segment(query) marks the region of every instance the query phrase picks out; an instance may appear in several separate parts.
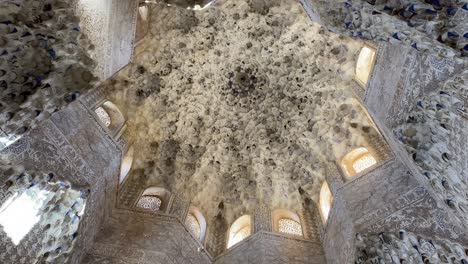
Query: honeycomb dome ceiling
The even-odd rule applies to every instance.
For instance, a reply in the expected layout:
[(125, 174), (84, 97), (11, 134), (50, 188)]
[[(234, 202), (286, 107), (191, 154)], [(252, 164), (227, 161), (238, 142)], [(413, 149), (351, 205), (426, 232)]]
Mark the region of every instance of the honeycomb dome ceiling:
[(112, 100), (120, 106), (128, 119), (128, 130), (136, 150), (133, 175), (148, 186), (161, 186), (185, 195), (210, 218), (215, 214), (218, 203), (222, 201), (229, 212), (227, 218), (232, 218), (253, 210), (258, 203), (266, 203), (273, 207), (299, 210), (301, 203), (298, 187), (302, 187), (313, 200), (317, 198), (328, 164), (354, 148), (362, 145), (367, 133), (374, 133), (367, 116), (351, 93), (350, 85), (361, 43), (335, 35), (311, 23), (298, 2), (293, 0), (273, 1), (218, 1), (213, 7), (198, 12), (160, 5), (152, 5), (148, 49), (138, 55), (134, 62), (106, 85), (107, 92)]

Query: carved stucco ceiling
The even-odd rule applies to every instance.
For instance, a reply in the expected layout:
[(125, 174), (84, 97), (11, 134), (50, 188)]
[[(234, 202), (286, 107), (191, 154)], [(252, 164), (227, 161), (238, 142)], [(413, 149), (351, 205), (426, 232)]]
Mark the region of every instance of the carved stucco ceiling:
[(139, 55), (134, 62), (106, 85), (108, 94), (124, 110), (129, 122), (129, 129), (136, 151), (133, 177), (138, 177), (148, 185), (161, 186), (186, 195), (209, 217), (213, 216), (220, 201), (224, 202), (230, 219), (251, 211), (257, 203), (264, 202), (273, 207), (297, 210), (301, 207), (297, 188), (301, 187), (316, 200), (325, 175), (326, 165), (355, 147), (361, 146), (366, 133), (371, 131), (369, 121), (349, 89), (357, 55), (362, 44), (333, 34), (311, 23), (298, 2), (293, 0), (271, 1), (236, 1), (219, 1), (214, 7), (198, 12), (156, 5), (152, 7), (148, 49)]

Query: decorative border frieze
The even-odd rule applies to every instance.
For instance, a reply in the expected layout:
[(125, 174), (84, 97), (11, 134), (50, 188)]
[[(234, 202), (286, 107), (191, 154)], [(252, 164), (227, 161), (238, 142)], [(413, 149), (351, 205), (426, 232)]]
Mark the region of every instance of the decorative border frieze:
[(69, 160), (71, 164), (76, 167), (79, 172), (81, 172), (87, 183), (89, 184), (93, 182), (95, 178), (95, 174), (90, 168), (86, 161), (81, 156), (73, 147), (65, 136), (55, 124), (50, 120), (46, 120), (39, 125), (43, 131), (44, 129), (47, 138), (59, 149), (63, 152), (65, 158)]

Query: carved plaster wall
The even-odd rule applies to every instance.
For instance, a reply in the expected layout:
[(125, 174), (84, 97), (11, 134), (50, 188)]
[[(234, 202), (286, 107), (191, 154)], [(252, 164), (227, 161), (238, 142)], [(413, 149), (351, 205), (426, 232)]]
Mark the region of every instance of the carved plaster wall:
[(427, 52), (419, 52), (413, 49), (393, 44), (381, 43), (379, 46), (375, 61), (375, 66), (369, 82), (369, 86), (365, 93), (364, 101), (368, 111), (372, 113), (374, 117), (390, 128), (394, 127), (405, 119), (407, 114), (414, 106), (418, 98), (422, 97), (439, 88), (440, 82), (444, 81), (451, 76), (459, 73), (468, 66), (467, 60), (456, 60), (448, 58), (440, 57), (435, 54)]
[(131, 61), (133, 55), (136, 26), (138, 0), (74, 0), (75, 12), (81, 18), (80, 25), (82, 29), (89, 37), (94, 46), (94, 50), (91, 54), (93, 58), (97, 63), (96, 73), (102, 81), (107, 79)]
[(200, 245), (178, 219), (168, 215), (139, 212), (124, 210), (116, 210), (112, 215), (97, 237), (94, 246), (88, 253), (83, 263), (101, 263), (105, 262), (116, 263), (146, 263), (150, 264), (159, 263), (163, 264), (182, 263), (205, 264), (211, 263), (211, 259), (203, 250), (198, 251)]
[[(84, 253), (92, 244), (97, 230), (109, 212), (109, 206), (116, 189), (121, 155), (121, 150), (115, 140), (108, 135), (96, 117), (91, 114), (93, 110), (87, 106), (98, 100), (102, 100), (98, 94), (90, 94), (90, 96), (84, 96), (82, 101), (76, 101), (61, 111), (55, 113), (50, 120), (44, 121), (33, 131), (5, 149), (1, 152), (3, 160), (23, 166), (27, 170), (40, 171), (57, 175), (57, 180), (68, 182), (77, 188), (89, 192), (85, 213), (82, 217), (74, 252), (70, 258), (70, 263), (79, 263)], [(17, 263), (29, 263), (33, 262), (36, 252), (32, 250), (24, 252), (14, 248), (4, 260), (22, 260)], [(41, 242), (36, 238), (28, 241), (30, 249), (39, 248), (34, 245)], [(7, 179), (0, 179), (1, 184)]]
[(305, 263), (312, 264), (321, 264), (325, 263), (325, 258), (323, 252), (322, 246), (318, 243), (313, 242), (301, 239), (285, 237), (274, 233), (262, 231), (251, 236), (240, 243), (234, 246), (217, 258), (214, 262), (216, 264), (265, 264), (269, 263), (274, 264), (301, 264)]

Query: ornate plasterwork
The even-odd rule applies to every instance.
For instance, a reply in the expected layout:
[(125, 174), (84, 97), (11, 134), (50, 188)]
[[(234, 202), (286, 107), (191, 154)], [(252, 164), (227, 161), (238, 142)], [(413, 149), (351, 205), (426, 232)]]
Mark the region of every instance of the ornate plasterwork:
[(325, 259), (322, 247), (320, 243), (316, 243), (298, 238), (287, 237), (276, 233), (262, 231), (252, 235), (217, 257), (214, 263), (219, 264), (244, 263), (252, 264), (265, 263), (289, 263), (300, 264), (304, 263), (313, 264), (321, 264), (325, 263)]
[(468, 198), (466, 190), (468, 186), (468, 179), (465, 172), (468, 167), (466, 149), (461, 142), (465, 142), (468, 137), (466, 130), (467, 121), (456, 111), (463, 103), (463, 95), (467, 93), (468, 71), (464, 70), (461, 74), (452, 76), (436, 90), (419, 99), (405, 121), (394, 130), (395, 135), (405, 147), (417, 166), (439, 198), (456, 214), (466, 222), (468, 218)]
[(356, 264), (386, 263), (431, 263), (446, 264), (459, 263), (463, 264), (468, 263), (468, 257), (463, 247), (459, 244), (454, 243), (447, 240), (439, 239), (435, 237), (422, 236), (418, 234), (402, 230), (398, 232), (382, 232), (378, 234), (366, 235), (357, 234), (356, 239)]
[(2, 88), (0, 92), (0, 129), (8, 135), (21, 135), (30, 131), (42, 121), (48, 118), (55, 112), (72, 102), (81, 94), (92, 88), (95, 84), (96, 79), (93, 74), (94, 61), (90, 59), (87, 52), (91, 46), (85, 35), (81, 32), (78, 24), (79, 18), (75, 17), (72, 9), (66, 1), (56, 0), (39, 1), (25, 0), (1, 1), (0, 26), (1, 37), (0, 44), (0, 80)]
[(181, 195), (179, 194), (173, 194), (171, 200), (172, 200), (170, 206), (170, 214), (176, 216), (179, 220), (183, 222), (186, 216), (189, 209), (190, 204), (188, 200)]
[[(82, 217), (86, 201), (86, 193), (82, 190), (77, 190), (71, 187), (67, 182), (53, 181), (53, 174), (36, 173), (30, 174), (24, 172), (20, 174), (14, 174), (8, 179), (12, 184), (8, 189), (8, 201), (1, 201), (0, 223), (3, 228), (0, 233), (0, 244), (5, 247), (0, 254), (0, 259), (11, 261), (11, 263), (29, 263), (29, 257), (35, 256), (36, 260), (49, 263), (54, 262), (66, 262), (75, 244), (81, 217)], [(11, 222), (11, 217), (19, 217), (26, 212), (17, 212), (24, 210), (33, 210), (37, 208), (37, 222), (28, 227), (28, 219), (15, 219), (22, 224), (21, 231), (25, 231), (24, 237), (17, 235), (18, 223)], [(28, 257), (24, 257), (18, 247), (34, 243), (33, 252), (27, 253)], [(32, 202), (37, 204), (29, 205), (28, 200)], [(28, 218), (34, 218), (33, 214)]]
[(75, 6), (77, 15), (81, 18), (80, 26), (89, 37), (94, 46), (92, 53), (92, 57), (98, 62), (97, 73), (102, 80), (107, 79), (124, 66), (129, 63), (133, 55), (133, 45), (136, 28), (136, 18), (138, 2), (137, 0), (76, 0)]
[(271, 212), (269, 208), (265, 205), (258, 205), (254, 211), (253, 216), (254, 233), (256, 233), (262, 231), (271, 231), (272, 229), (272, 225)]
[[(203, 251), (197, 252), (199, 247), (201, 247), (200, 242), (191, 235), (176, 217), (160, 214), (155, 214), (147, 212), (139, 212), (127, 210), (116, 210), (103, 229), (102, 233), (98, 234), (95, 245), (88, 253), (84, 261), (87, 263), (101, 263), (106, 260), (115, 263), (137, 263), (141, 264), (160, 263), (183, 263), (206, 264), (211, 263), (211, 257)], [(137, 245), (133, 243), (134, 239), (138, 239), (141, 243)], [(171, 247), (165, 247), (166, 243), (170, 243)], [(115, 241), (123, 241), (117, 245)], [(144, 237), (138, 237), (144, 232)], [(159, 247), (154, 247), (154, 245), (162, 245)], [(131, 221), (125, 221), (126, 218)]]

